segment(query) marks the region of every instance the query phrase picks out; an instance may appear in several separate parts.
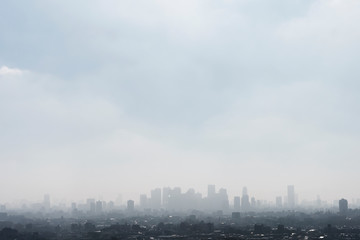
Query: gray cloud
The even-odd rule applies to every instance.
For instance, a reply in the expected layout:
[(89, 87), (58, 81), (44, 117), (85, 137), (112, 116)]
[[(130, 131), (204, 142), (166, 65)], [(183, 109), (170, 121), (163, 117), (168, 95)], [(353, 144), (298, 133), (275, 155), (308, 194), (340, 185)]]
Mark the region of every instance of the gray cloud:
[[(347, 166), (357, 166), (359, 132), (358, 68), (360, 34), (358, 28), (360, 5), (355, 1), (279, 1), (275, 4), (255, 1), (151, 1), (98, 1), (73, 3), (61, 1), (5, 1), (0, 11), (0, 25), (2, 32), (0, 39), (0, 123), (2, 127), (0, 164), (8, 172), (0, 178), (1, 182), (12, 179), (17, 187), (21, 189), (21, 182), (15, 182), (16, 169), (26, 167), (19, 173), (26, 177), (39, 187), (31, 195), (36, 196), (53, 188), (55, 194), (71, 195), (73, 188), (82, 187), (85, 195), (100, 191), (102, 183), (112, 182), (114, 186), (131, 178), (137, 174), (145, 176), (148, 186), (144, 186), (144, 179), (134, 181), (133, 188), (137, 191), (145, 191), (152, 187), (165, 184), (200, 187), (212, 182), (228, 186), (231, 194), (239, 193), (242, 185), (246, 185), (262, 198), (277, 196), (287, 184), (294, 183), (302, 190), (304, 197), (313, 198), (319, 193), (328, 199), (353, 194), (350, 188), (336, 186), (340, 185), (332, 179), (335, 174), (343, 177), (342, 185), (358, 179)], [(261, 183), (265, 179), (273, 188), (274, 194), (265, 191)], [(41, 182), (44, 178), (65, 180), (53, 181), (54, 187)], [(132, 194), (129, 186), (119, 184), (117, 189)], [(309, 185), (309, 175), (317, 175), (318, 182)], [(19, 196), (9, 189), (6, 194), (8, 200)], [(64, 192), (64, 186), (70, 186), (74, 181), (79, 184)], [(335, 190), (322, 191), (325, 185), (333, 186)], [(196, 169), (202, 169), (200, 181)], [(105, 195), (112, 197), (110, 189)], [(93, 188), (84, 187), (88, 182)], [(181, 177), (187, 171), (187, 179)]]

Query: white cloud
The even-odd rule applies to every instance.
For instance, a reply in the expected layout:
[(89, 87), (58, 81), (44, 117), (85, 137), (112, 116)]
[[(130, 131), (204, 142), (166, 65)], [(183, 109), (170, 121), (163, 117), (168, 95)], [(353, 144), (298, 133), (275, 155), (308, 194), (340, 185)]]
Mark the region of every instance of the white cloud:
[(20, 75), (24, 72), (22, 70), (15, 68), (10, 68), (6, 66), (2, 66), (0, 69), (0, 76), (16, 75)]

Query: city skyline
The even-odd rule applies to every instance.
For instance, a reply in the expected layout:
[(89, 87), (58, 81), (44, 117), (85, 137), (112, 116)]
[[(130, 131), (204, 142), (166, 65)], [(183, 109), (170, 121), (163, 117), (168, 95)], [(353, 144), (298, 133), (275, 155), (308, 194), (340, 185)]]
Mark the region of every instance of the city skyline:
[[(112, 205), (112, 209), (122, 207), (126, 208), (127, 202), (131, 200), (135, 206), (137, 210), (156, 209), (162, 209), (186, 211), (193, 209), (211, 210), (238, 211), (259, 211), (272, 209), (277, 211), (285, 209), (290, 210), (302, 209), (307, 211), (331, 209), (338, 206), (339, 202), (345, 199), (341, 197), (332, 200), (322, 199), (318, 194), (316, 198), (308, 199), (301, 198), (293, 185), (288, 185), (283, 195), (267, 199), (258, 198), (255, 194), (249, 194), (247, 187), (243, 187), (240, 194), (229, 194), (226, 188), (221, 187), (217, 188), (216, 185), (209, 184), (205, 193), (200, 192), (193, 188), (183, 189), (180, 187), (170, 187), (154, 188), (145, 193), (139, 193), (135, 196), (131, 197), (125, 196), (120, 193), (116, 198), (104, 198), (100, 195), (96, 196), (88, 196), (82, 199), (73, 199), (57, 198), (48, 194), (44, 194), (42, 200), (34, 200), (24, 199), (11, 202), (0, 202), (0, 206), (6, 207), (15, 210), (24, 208), (29, 210), (41, 208), (45, 210), (50, 210), (50, 203), (61, 207), (74, 208), (74, 205), (81, 204), (86, 208), (90, 208), (90, 201), (94, 204), (92, 212), (99, 208), (96, 204), (109, 203)], [(349, 200), (349, 205), (355, 208), (360, 207), (360, 198), (353, 198)], [(184, 198), (184, 199), (174, 200), (174, 198)], [(199, 201), (206, 201), (200, 204)], [(346, 209), (348, 203), (346, 199)]]

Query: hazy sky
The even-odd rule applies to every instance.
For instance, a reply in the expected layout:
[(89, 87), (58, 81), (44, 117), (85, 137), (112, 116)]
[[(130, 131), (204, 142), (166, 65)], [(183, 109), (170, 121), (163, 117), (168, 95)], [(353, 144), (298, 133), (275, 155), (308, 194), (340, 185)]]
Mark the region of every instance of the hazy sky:
[(138, 201), (138, 193), (148, 193), (151, 188), (167, 186), (180, 186), (185, 190), (191, 186), (205, 194), (208, 183), (227, 188), (231, 196), (240, 194), (243, 186), (247, 186), (250, 195), (260, 199), (286, 195), (286, 186), (293, 183), (300, 198), (315, 199), (318, 193), (322, 199), (359, 198), (360, 140), (360, 1), (343, 0), (305, 1), (301, 0), (265, 1), (215, 1), (173, 0), (169, 1), (61, 0), (1, 0), (0, 9), (0, 203), (23, 198), (38, 200), (47, 192), (55, 198), (67, 198), (78, 199), (101, 196), (105, 199), (112, 199), (121, 193)]

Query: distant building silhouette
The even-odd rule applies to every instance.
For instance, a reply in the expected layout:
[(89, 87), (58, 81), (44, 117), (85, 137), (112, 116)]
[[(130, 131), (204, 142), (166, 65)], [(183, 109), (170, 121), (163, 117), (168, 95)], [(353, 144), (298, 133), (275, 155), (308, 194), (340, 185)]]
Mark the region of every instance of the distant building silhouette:
[(103, 210), (103, 205), (102, 201), (96, 201), (95, 212), (97, 213), (101, 213)]
[(254, 210), (255, 209), (257, 204), (256, 203), (255, 197), (252, 197), (251, 200), (251, 206)]
[(157, 188), (151, 191), (151, 198), (150, 200), (151, 204), (151, 208), (154, 209), (160, 209), (161, 207), (161, 189), (159, 188)]
[(134, 211), (134, 201), (132, 200), (128, 200), (127, 203), (127, 210), (130, 211)]
[(249, 211), (251, 206), (250, 203), (249, 195), (248, 194), (247, 189), (245, 186), (242, 191), (241, 206), (242, 210), (245, 211)]
[(348, 201), (346, 199), (343, 199), (339, 200), (339, 213), (342, 215), (346, 215), (348, 211)]
[(86, 203), (88, 211), (91, 211), (89, 212), (94, 213), (96, 208), (95, 203), (95, 199), (91, 198), (89, 198)]
[(169, 187), (164, 187), (162, 191), (162, 206), (165, 208), (167, 208), (169, 203), (170, 194), (171, 192), (171, 188)]
[(140, 206), (141, 210), (147, 209), (148, 207), (148, 199), (146, 194), (141, 194), (140, 197)]
[(229, 206), (228, 196), (227, 194), (227, 190), (223, 188), (219, 189), (218, 197), (219, 196), (221, 211), (222, 210), (228, 210)]
[(287, 190), (288, 206), (288, 208), (293, 209), (295, 208), (295, 203), (296, 199), (295, 194), (294, 185), (288, 185)]

